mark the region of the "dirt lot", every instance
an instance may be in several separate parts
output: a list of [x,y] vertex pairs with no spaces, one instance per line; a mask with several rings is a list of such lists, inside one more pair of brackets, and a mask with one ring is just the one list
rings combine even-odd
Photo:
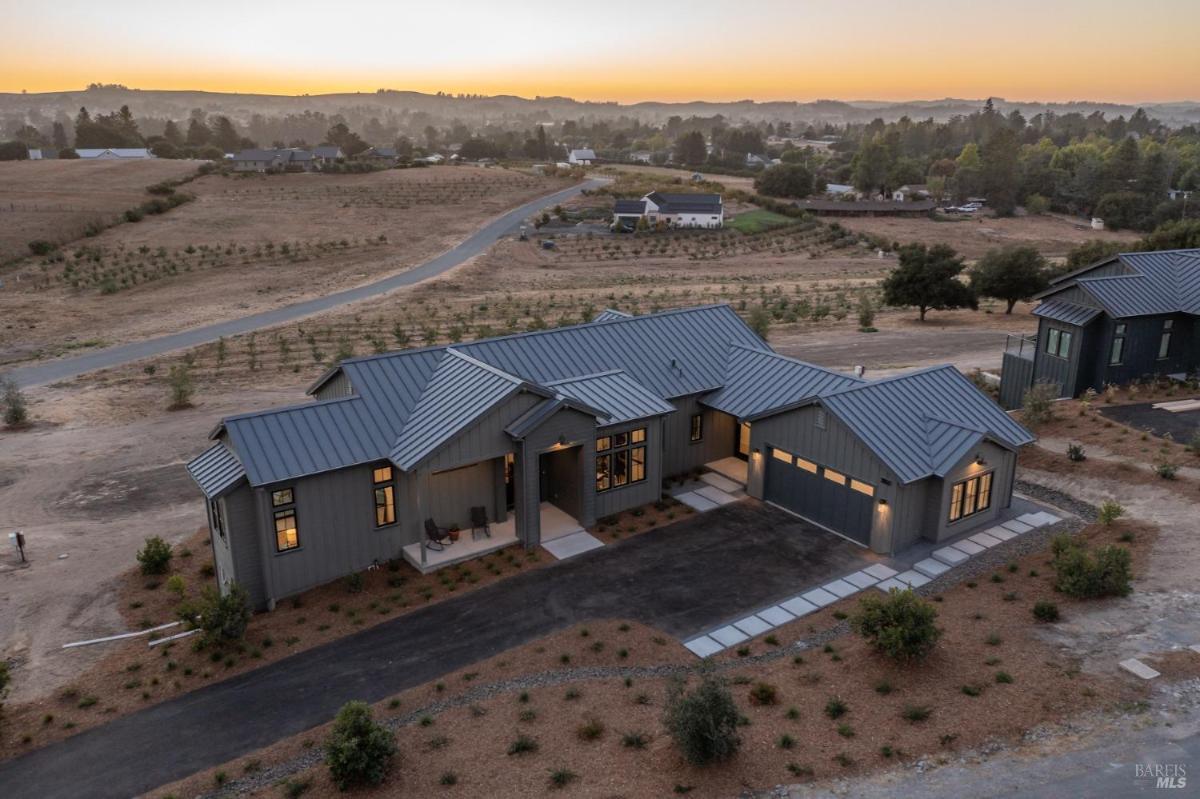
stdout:
[[[1114,710],[1141,699],[1145,689],[1131,678],[1083,673],[1069,651],[1046,643],[1029,611],[1038,599],[1058,602],[1066,624],[1095,605],[1065,600],[1052,591],[1045,552],[1019,558],[991,573],[997,577],[963,582],[935,597],[943,636],[930,660],[906,668],[882,660],[857,636],[843,634],[798,653],[782,652],[795,641],[834,629],[859,600],[853,597],[750,642],[744,655],[728,652],[718,658],[744,719],[741,751],[728,765],[693,768],[682,761],[662,722],[668,681],[632,669],[612,670],[611,648],[619,645],[646,662],[668,665],[694,663],[679,646],[637,626],[608,622],[565,631],[377,704],[375,713],[396,722],[400,755],[388,784],[365,795],[417,794],[526,796],[549,791],[551,771],[570,771],[573,794],[588,796],[659,797],[681,792],[704,797],[727,796],[784,782],[843,779],[924,757],[938,759],[985,742],[1015,742],[1033,725],[1096,708]],[[268,783],[251,795],[274,796],[280,790],[255,774],[287,763],[303,764],[328,730],[310,731],[155,793],[192,795],[217,785],[217,776]],[[1154,537],[1153,527],[1125,522],[1110,528],[1091,527],[1082,536],[1092,547],[1132,536],[1135,569],[1142,569]],[[322,765],[286,774],[291,784],[308,783],[310,796],[337,796]],[[521,755],[508,752],[519,735],[531,739],[537,748]],[[826,707],[833,697],[844,702],[845,712],[833,719]],[[926,708],[927,718],[911,722],[903,717],[908,708]],[[595,668],[597,673],[571,676],[568,665]],[[751,699],[751,691],[765,684],[769,690]]]
[[195,173],[201,162],[192,161],[151,159],[134,161],[94,161],[72,160],[14,161],[0,163],[0,265],[13,257],[29,255],[28,243],[38,238],[61,243],[81,237],[89,223],[110,224],[126,210],[147,200],[146,187],[162,181],[182,178]]
[[565,181],[500,169],[438,167],[423,169],[392,170],[356,175],[211,175],[192,182],[184,188],[197,199],[162,215],[119,225],[46,258],[29,258],[3,271],[5,287],[0,293],[0,363],[52,356],[72,348],[120,343],[271,308],[343,289],[411,267],[452,246],[492,217],[513,206],[567,185]]
[[1053,214],[1005,218],[984,214],[977,217],[936,221],[926,218],[875,217],[871,218],[838,218],[838,222],[848,229],[872,234],[903,243],[915,241],[929,244],[946,243],[969,260],[977,259],[991,249],[1013,245],[1033,245],[1047,258],[1063,258],[1071,248],[1088,241],[1133,242],[1139,238],[1138,234],[1127,231],[1094,231],[1082,220]]
[[[677,179],[684,182],[691,182],[694,171],[657,166],[617,164],[605,166],[598,170],[599,174],[627,172],[659,176],[665,179],[663,191],[672,191],[670,183]],[[740,177],[699,171],[704,180],[722,184],[726,189],[743,191],[754,194],[754,179],[750,177]]]

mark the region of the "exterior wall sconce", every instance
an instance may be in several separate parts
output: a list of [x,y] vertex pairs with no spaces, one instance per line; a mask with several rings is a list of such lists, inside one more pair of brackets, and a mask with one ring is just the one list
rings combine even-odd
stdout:
[[887,499],[879,498],[878,501],[878,506],[880,510],[884,510],[888,505]]
[[977,453],[974,461],[976,465],[982,466],[986,464],[986,462],[982,455]]
[[566,445],[566,440],[565,435],[560,434],[557,441],[557,445],[561,447]]

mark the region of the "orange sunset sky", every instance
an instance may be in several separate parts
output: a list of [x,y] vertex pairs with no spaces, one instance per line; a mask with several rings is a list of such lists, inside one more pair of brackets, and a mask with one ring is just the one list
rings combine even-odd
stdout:
[[562,2],[256,2],[211,1],[203,4],[137,0],[111,4],[66,0],[50,4],[26,4],[10,11],[0,35],[0,91],[76,90],[91,82],[122,83],[131,87],[294,94],[397,89],[495,94],[562,95],[591,100],[882,99],[1001,96],[1010,99],[1056,101],[1079,99],[1139,102],[1200,99],[1200,0],[1076,0],[979,2],[830,2],[751,0],[736,3],[699,0],[660,9],[646,3],[624,11]]

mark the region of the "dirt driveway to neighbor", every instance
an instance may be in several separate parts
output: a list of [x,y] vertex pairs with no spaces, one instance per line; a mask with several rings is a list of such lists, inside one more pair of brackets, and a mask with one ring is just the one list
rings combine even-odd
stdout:
[[535,571],[516,575],[473,592],[429,606],[344,638],[91,729],[0,765],[0,793],[11,796],[124,798],[182,778],[326,722],[346,700],[357,699],[373,702],[581,621],[620,617],[642,622],[675,635],[685,635],[779,599],[801,588],[859,568],[870,559],[862,548],[755,500],[748,499]]

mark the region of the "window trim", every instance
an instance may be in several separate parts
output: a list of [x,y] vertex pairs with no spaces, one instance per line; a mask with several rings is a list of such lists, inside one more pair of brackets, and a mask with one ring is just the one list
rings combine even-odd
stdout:
[[1163,321],[1162,332],[1161,330],[1158,352],[1156,360],[1162,361],[1170,359],[1170,348],[1174,331],[1172,318]]
[[698,443],[703,441],[703,413],[691,414],[690,420],[689,437],[690,443]]
[[226,526],[223,512],[221,507],[219,498],[214,498],[209,500],[210,523],[216,531],[221,539],[226,539]]
[[948,510],[948,525],[974,517],[991,509],[994,481],[994,471],[987,471],[954,482],[951,489],[950,504]]
[[[613,433],[596,437],[596,466],[594,487],[597,494],[604,493],[646,482],[648,470],[648,428],[643,426],[618,433]],[[639,466],[642,476],[634,478]],[[623,440],[625,444],[617,444],[618,440]]]
[[1052,327],[1048,329],[1045,353],[1050,356],[1065,360],[1070,359],[1071,346],[1073,342],[1073,333],[1074,332]]

